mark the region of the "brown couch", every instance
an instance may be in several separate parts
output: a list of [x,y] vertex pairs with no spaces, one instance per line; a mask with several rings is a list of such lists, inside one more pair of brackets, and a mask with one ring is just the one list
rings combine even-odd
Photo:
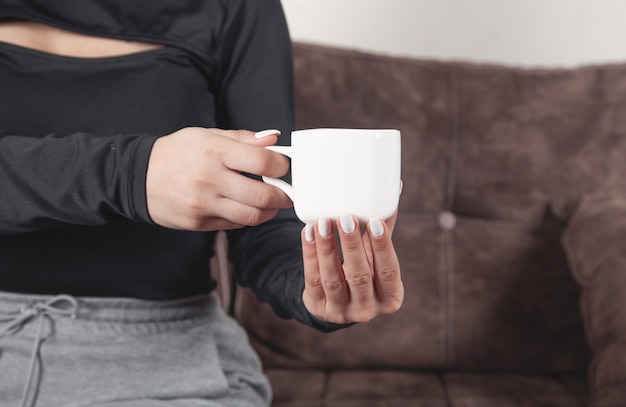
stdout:
[[236,318],[245,326],[275,389],[274,407],[364,407],[368,406],[455,407],[626,407],[626,66],[620,65],[548,70],[396,58],[295,43],[297,128],[324,127],[399,128],[402,132],[404,187],[394,239],[402,267],[407,296],[399,313],[330,334],[321,334],[293,321],[281,320],[243,288],[233,297]]

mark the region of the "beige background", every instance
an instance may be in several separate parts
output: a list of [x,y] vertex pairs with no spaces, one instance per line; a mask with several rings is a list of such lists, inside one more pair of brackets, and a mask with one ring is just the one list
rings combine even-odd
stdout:
[[530,66],[567,66],[626,61],[626,1],[622,0],[282,0],[290,27],[293,39],[315,43],[335,45],[394,55],[401,55],[432,59],[463,60]]

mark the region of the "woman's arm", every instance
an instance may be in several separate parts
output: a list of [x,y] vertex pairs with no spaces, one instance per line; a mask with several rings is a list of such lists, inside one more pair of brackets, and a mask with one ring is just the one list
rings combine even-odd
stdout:
[[[276,128],[282,132],[277,144],[290,145],[290,134],[294,127],[294,92],[291,42],[281,5],[279,0],[260,0],[254,1],[230,0],[228,4],[230,17],[223,30],[218,98],[218,125],[223,128],[243,128],[257,130]],[[284,209],[271,220],[254,227],[228,231],[229,243],[229,256],[234,268],[237,282],[252,289],[260,301],[269,303],[277,314],[285,318],[293,318],[321,330],[328,331],[336,328],[335,324],[325,324],[310,315],[303,303],[304,278],[300,235],[303,225],[296,217],[292,209]]]
[[[273,219],[258,226],[228,232],[230,240],[230,257],[238,282],[253,289],[260,301],[269,303],[277,314],[283,317],[296,319],[321,331],[331,331],[373,318],[381,314],[395,312],[402,302],[404,293],[400,275],[400,268],[391,239],[395,216],[386,223],[378,222],[375,232],[369,229],[363,236],[359,233],[340,233],[334,226],[328,235],[320,234],[316,225],[314,240],[301,239],[304,225],[296,218],[293,210],[285,210]],[[253,129],[280,128],[283,132],[278,144],[290,144],[289,134],[293,127],[293,83],[291,43],[279,0],[232,1],[231,19],[224,32],[222,71],[223,85],[218,98],[220,127]],[[350,250],[344,250],[344,263],[340,262],[339,248],[336,243],[336,235]]]
[[64,136],[52,134],[42,138],[22,136],[0,130],[0,183],[2,190],[0,197],[0,235],[5,235],[53,229],[65,224],[96,225],[125,218],[141,221],[148,220],[145,197],[145,170],[151,148],[155,138],[141,135],[102,137],[81,133]]

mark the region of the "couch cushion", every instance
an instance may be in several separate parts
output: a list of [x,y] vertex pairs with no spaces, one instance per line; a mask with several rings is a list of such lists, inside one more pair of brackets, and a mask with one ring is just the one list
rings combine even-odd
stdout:
[[351,407],[405,406],[410,405],[416,407],[446,407],[445,390],[439,377],[431,373],[380,370],[374,371],[357,371],[340,371],[332,372],[329,376],[326,399],[326,405],[330,407],[340,406]]
[[559,376],[528,376],[511,374],[507,375],[475,374],[448,374],[443,377],[451,407],[582,407],[587,405],[588,398],[571,388]]
[[507,374],[494,375],[490,374],[440,374],[429,372],[420,372],[385,370],[341,370],[337,371],[268,369],[267,373],[275,393],[274,407],[538,407],[582,407],[587,405],[588,395],[585,391],[585,378],[580,376],[531,376]]
[[323,407],[325,397],[327,382],[327,376],[325,372],[321,370],[297,370],[269,369],[265,371],[272,386],[274,395],[272,405],[272,407]]
[[267,305],[258,303],[250,291],[244,289],[238,294],[239,305],[236,316],[248,330],[253,344],[268,367],[369,368],[425,368],[513,370],[538,372],[584,370],[588,362],[588,353],[584,336],[580,333],[580,314],[578,310],[578,290],[570,274],[557,234],[534,234],[504,222],[460,218],[453,231],[442,230],[434,220],[414,219],[405,215],[397,225],[394,235],[406,289],[404,304],[397,313],[330,334],[322,334],[291,320],[278,319]]
[[587,335],[594,353],[593,365],[590,374],[591,390],[595,399],[594,407],[616,407],[626,405],[626,305],[624,300],[626,292],[626,197],[597,194],[583,198],[574,212],[563,238],[564,245],[567,251],[576,278],[583,290],[581,303]]
[[513,222],[461,217],[452,237],[450,260],[454,265],[444,272],[448,274],[447,294],[449,303],[446,316],[449,322],[446,330],[449,352],[448,367],[462,369],[488,369],[494,371],[543,372],[556,372],[585,370],[589,356],[585,339],[581,332],[580,314],[578,310],[578,290],[571,277],[564,254],[560,246],[560,234],[547,230],[534,230]]
[[626,95],[626,65],[588,67],[564,70],[520,69],[496,66],[461,65],[451,66],[454,85],[451,101],[456,119],[458,146],[451,166],[456,178],[453,192],[454,210],[466,217],[507,220],[528,227],[545,227],[552,216],[548,205],[564,205],[575,201],[581,196],[595,191],[612,190],[626,191]]
[[615,130],[625,126],[626,91],[621,96],[616,89],[626,89],[626,67],[546,71],[477,65],[407,60],[296,43],[295,50],[297,127],[391,127],[401,129],[404,186],[394,238],[406,288],[405,302],[399,313],[326,336],[291,321],[280,320],[246,292],[241,296],[237,315],[249,332],[267,367],[372,368],[450,369],[534,372],[585,371],[589,357],[578,305],[579,289],[572,277],[559,239],[565,222],[551,208],[564,208],[587,189],[618,187],[626,175],[625,138],[616,136]]

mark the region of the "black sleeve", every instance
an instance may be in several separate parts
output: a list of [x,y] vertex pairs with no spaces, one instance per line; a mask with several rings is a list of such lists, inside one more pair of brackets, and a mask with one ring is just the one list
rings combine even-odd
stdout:
[[[218,93],[218,126],[233,129],[241,128],[256,131],[276,128],[280,130],[279,144],[290,145],[290,133],[294,126],[293,73],[291,43],[280,0],[228,0],[229,17],[223,31],[220,71],[221,88]],[[319,321],[306,310],[302,300],[304,285],[300,232],[304,225],[296,218],[293,210],[285,210],[272,220],[261,225],[228,232],[230,260],[234,267],[237,282],[252,289],[260,301],[269,303],[277,314],[284,318],[293,318],[319,330],[327,332],[346,326]]]
[[102,137],[81,133],[63,136],[53,134],[42,138],[22,136],[0,130],[0,183],[2,190],[0,197],[0,235],[6,235],[47,230],[66,224],[83,225],[97,225],[123,218],[138,220],[148,220],[145,192],[145,175],[149,153],[155,138],[141,135],[127,136]]

